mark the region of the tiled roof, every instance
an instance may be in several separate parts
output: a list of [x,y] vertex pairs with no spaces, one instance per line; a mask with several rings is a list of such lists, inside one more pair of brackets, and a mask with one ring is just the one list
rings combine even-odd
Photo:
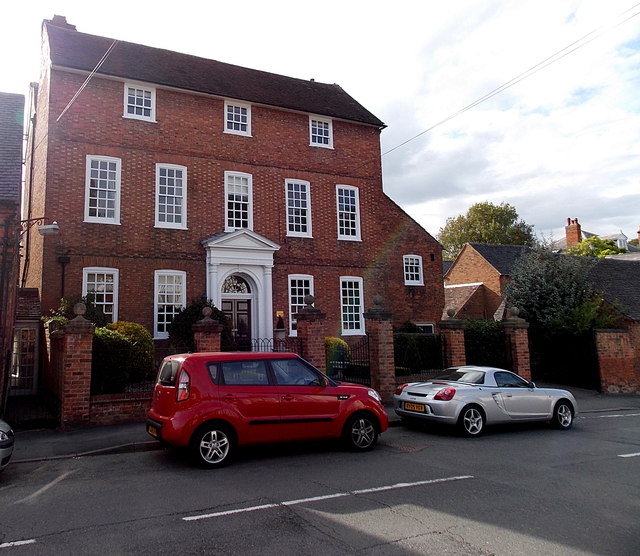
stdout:
[[7,201],[19,202],[22,173],[23,121],[24,117],[24,96],[10,93],[0,93],[0,200]]
[[617,306],[625,315],[634,320],[640,321],[640,261],[633,260],[603,258],[598,260],[593,266],[589,273],[588,279],[592,287],[597,291],[601,292],[607,301]]
[[524,253],[532,249],[526,246],[516,245],[484,244],[480,243],[470,243],[470,245],[502,275],[506,276],[510,275],[514,264]]
[[[194,56],[119,40],[97,73],[105,75],[198,92],[234,99],[358,122],[383,127],[383,123],[350,96],[338,85],[298,79],[242,67]],[[113,43],[113,39],[78,32],[73,29],[59,27],[50,21],[44,21],[49,40],[51,60],[54,66],[86,71],[92,71]]]

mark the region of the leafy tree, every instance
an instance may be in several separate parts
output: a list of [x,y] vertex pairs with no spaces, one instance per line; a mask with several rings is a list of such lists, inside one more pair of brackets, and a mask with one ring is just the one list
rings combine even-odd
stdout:
[[603,258],[609,255],[624,253],[627,251],[626,250],[618,248],[614,241],[609,239],[603,239],[596,236],[592,236],[575,245],[567,250],[567,254],[579,256],[588,256],[592,257]]
[[515,207],[507,203],[496,205],[489,202],[480,202],[471,206],[465,215],[460,215],[455,218],[448,218],[444,227],[439,230],[438,240],[443,245],[445,259],[453,260],[462,248],[465,243],[471,242],[516,245],[536,246],[537,242],[533,230],[533,226],[526,223],[520,219]]
[[617,319],[617,315],[601,296],[592,290],[588,282],[588,272],[596,260],[590,258],[556,254],[548,250],[538,248],[520,258],[515,264],[511,274],[511,281],[505,288],[505,295],[509,304],[518,307],[533,327],[540,329],[550,329],[580,332],[596,327],[606,327],[613,326]]
[[54,328],[59,328],[65,325],[76,316],[73,311],[75,305],[79,302],[85,303],[86,308],[86,312],[83,316],[97,327],[104,327],[109,322],[108,319],[99,306],[94,303],[94,294],[90,292],[87,296],[73,295],[60,299],[60,306],[56,309],[50,309],[49,315],[42,318],[46,323]]
[[636,239],[631,239],[633,240],[628,241],[628,244],[636,246],[639,246],[640,242],[640,240]]

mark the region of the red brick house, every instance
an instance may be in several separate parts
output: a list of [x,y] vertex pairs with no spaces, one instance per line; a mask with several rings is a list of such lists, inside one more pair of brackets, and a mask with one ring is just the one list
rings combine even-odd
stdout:
[[9,386],[13,337],[13,328],[17,302],[17,289],[19,264],[20,216],[20,191],[22,175],[23,130],[24,96],[15,94],[0,93],[0,417],[3,416],[6,398]]
[[63,16],[43,23],[43,72],[37,89],[31,178],[26,181],[26,196],[34,210],[59,223],[58,236],[33,238],[26,258],[25,285],[40,289],[43,313],[58,305],[61,296],[94,293],[97,303],[111,319],[143,323],[159,341],[167,336],[167,326],[176,312],[195,298],[207,297],[232,318],[236,330],[256,338],[270,338],[281,314],[290,335],[296,335],[294,314],[304,305],[304,295],[314,294],[317,306],[326,313],[329,334],[347,336],[366,334],[363,314],[379,293],[398,324],[407,321],[435,325],[441,319],[443,298],[441,245],[383,193],[379,134],[385,125],[338,86],[301,80],[187,55],[78,32]]
[[445,312],[451,308],[454,312],[453,318],[462,319],[490,319],[501,320],[507,315],[503,297],[504,286],[508,283],[513,265],[522,254],[530,248],[522,246],[473,243],[466,243],[444,276],[445,292]]

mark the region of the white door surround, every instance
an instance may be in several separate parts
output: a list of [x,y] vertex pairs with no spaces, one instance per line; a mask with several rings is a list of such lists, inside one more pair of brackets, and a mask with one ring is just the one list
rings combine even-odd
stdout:
[[247,281],[252,291],[251,318],[251,338],[273,338],[273,296],[272,273],[274,253],[279,250],[280,246],[253,231],[243,229],[219,234],[201,241],[206,253],[206,297],[212,300],[217,308],[222,307],[222,285],[230,275],[239,275]]

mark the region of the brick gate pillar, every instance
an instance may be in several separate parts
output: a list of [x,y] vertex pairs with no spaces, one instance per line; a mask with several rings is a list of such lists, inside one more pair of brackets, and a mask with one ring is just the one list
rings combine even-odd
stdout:
[[466,364],[466,356],[464,336],[464,321],[457,319],[448,319],[440,322],[440,327],[442,339],[443,363],[444,367],[458,366]]
[[210,318],[212,310],[209,306],[202,309],[203,318],[195,323],[192,327],[194,338],[195,348],[197,352],[219,352],[221,348],[221,332],[223,328],[222,324]]
[[513,307],[509,309],[509,317],[503,321],[504,330],[507,337],[511,352],[512,370],[527,380],[531,381],[531,370],[528,332],[529,324],[522,318],[518,317],[519,312],[517,308]]
[[382,305],[383,301],[382,296],[374,296],[375,307],[366,311],[364,315],[368,337],[371,379],[372,386],[382,397],[384,402],[388,404],[392,401],[396,386],[395,359],[394,354],[394,341],[392,320],[393,314],[389,311],[384,310]]
[[60,423],[63,428],[78,425],[88,425],[90,420],[91,369],[92,365],[92,346],[94,325],[83,317],[87,307],[82,303],[77,303],[74,307],[75,318],[69,321],[63,328],[64,333],[60,390],[61,394],[60,403]]
[[302,347],[302,356],[310,363],[326,374],[326,352],[325,347],[326,325],[325,320],[327,314],[312,306],[315,300],[313,296],[307,295],[304,299],[306,306],[299,312],[295,315],[297,335]]
[[595,331],[595,337],[602,393],[609,394],[640,394],[640,364],[632,336],[633,330],[606,330],[600,329]]

